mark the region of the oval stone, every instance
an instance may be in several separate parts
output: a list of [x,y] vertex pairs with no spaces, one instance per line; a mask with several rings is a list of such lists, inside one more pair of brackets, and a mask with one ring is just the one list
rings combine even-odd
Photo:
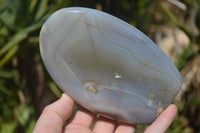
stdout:
[[148,124],[153,122],[162,110],[166,108],[172,101],[181,87],[182,83],[182,78],[178,70],[170,60],[157,46],[154,42],[136,28],[121,20],[113,16],[103,12],[92,9],[76,7],[71,8],[66,8],[59,10],[52,14],[44,24],[40,33],[40,48],[43,61],[48,71],[53,79],[62,90],[70,96],[78,103],[85,108],[94,112],[99,113],[103,116],[122,122],[134,124]]

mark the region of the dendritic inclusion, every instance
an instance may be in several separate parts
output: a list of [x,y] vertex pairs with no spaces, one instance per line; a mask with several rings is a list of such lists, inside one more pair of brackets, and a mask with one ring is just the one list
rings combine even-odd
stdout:
[[148,124],[154,121],[161,111],[169,105],[181,87],[182,79],[180,74],[174,65],[170,60],[146,35],[127,23],[115,17],[100,11],[94,10],[92,9],[75,7],[73,8],[67,8],[59,10],[49,17],[42,27],[40,35],[40,48],[43,61],[49,73],[60,88],[82,106],[94,112],[100,113],[103,116],[117,120],[121,122],[140,124]]

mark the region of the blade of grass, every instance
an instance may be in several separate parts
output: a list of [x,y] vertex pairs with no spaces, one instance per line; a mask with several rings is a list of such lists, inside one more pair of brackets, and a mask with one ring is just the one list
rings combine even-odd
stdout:
[[36,20],[42,17],[42,16],[45,12],[47,8],[48,2],[48,0],[44,0],[40,1],[39,7],[35,18],[35,20]]
[[7,53],[0,61],[0,67],[4,66],[17,52],[18,50],[18,46],[14,46],[16,47],[11,48]]
[[1,49],[0,50],[0,57],[3,55],[10,49],[14,46],[18,44],[22,41],[28,36],[27,33],[21,32],[16,34],[15,34],[7,44]]
[[177,19],[171,11],[166,7],[162,4],[161,3],[161,8],[162,8],[165,14],[166,14],[170,21],[172,25],[177,26],[178,24],[178,20]]
[[8,71],[4,70],[0,70],[0,78],[8,78],[8,79],[13,77],[16,73],[16,70]]
[[0,85],[0,92],[4,93],[9,96],[11,96],[12,92],[12,91],[8,89],[1,84]]
[[0,49],[0,57],[4,54],[10,49],[16,45],[17,45],[21,42],[28,37],[28,33],[33,31],[41,27],[42,23],[43,22],[39,22],[39,23],[32,25],[26,28],[20,32],[16,33],[4,47]]
[[53,93],[59,98],[61,97],[62,93],[61,92],[56,85],[52,82],[51,81],[48,85]]

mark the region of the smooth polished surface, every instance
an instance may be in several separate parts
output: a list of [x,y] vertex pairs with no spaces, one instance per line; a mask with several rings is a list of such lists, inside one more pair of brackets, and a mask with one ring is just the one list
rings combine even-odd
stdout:
[[59,87],[66,93],[72,97],[75,101],[84,107],[94,112],[99,113],[104,116],[122,122],[140,124],[148,124],[154,121],[161,111],[169,105],[181,87],[182,83],[182,77],[174,65],[169,59],[146,35],[127,23],[115,17],[103,12],[86,8],[73,7],[59,10],[49,17],[41,29],[40,38],[40,47],[42,58],[47,69],[50,74]]

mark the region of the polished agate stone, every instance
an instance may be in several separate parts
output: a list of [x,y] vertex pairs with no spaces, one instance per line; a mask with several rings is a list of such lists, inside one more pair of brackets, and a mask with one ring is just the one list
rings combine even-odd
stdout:
[[71,8],[65,8],[57,11],[50,16],[44,24],[40,33],[40,48],[43,61],[52,78],[63,91],[70,96],[78,103],[85,108],[96,113],[98,113],[105,117],[113,119],[122,122],[134,124],[148,124],[153,122],[162,110],[166,108],[171,102],[181,87],[182,83],[182,78],[177,69],[167,56],[149,38],[137,29],[125,22],[113,16],[103,12],[92,9],[76,7]]

